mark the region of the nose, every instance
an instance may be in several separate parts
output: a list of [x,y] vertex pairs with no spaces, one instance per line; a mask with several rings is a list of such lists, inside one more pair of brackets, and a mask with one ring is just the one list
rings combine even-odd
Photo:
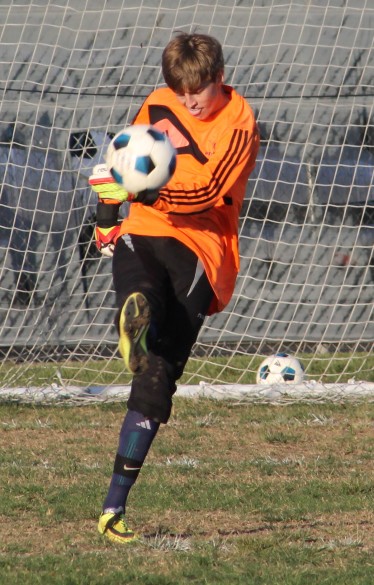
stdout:
[[196,106],[197,104],[196,97],[192,94],[185,93],[185,104],[187,108],[192,108]]

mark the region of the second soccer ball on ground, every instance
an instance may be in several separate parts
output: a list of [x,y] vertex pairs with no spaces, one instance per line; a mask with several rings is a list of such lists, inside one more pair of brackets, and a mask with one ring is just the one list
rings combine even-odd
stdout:
[[304,367],[300,361],[295,357],[286,353],[281,352],[267,357],[260,365],[257,372],[256,384],[292,383],[295,384],[300,383],[304,380],[305,374]]

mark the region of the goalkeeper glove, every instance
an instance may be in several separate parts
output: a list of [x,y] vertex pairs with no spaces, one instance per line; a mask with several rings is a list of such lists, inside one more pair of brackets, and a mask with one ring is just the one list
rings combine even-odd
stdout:
[[89,183],[92,189],[98,194],[99,200],[105,203],[119,203],[135,201],[143,204],[144,205],[152,205],[158,199],[159,195],[158,190],[145,190],[136,194],[128,193],[121,185],[116,182],[105,164],[99,164],[94,167],[93,173],[89,178]]
[[95,230],[95,239],[98,250],[105,256],[112,257],[114,252],[115,240],[118,235],[120,227],[118,224],[118,217],[119,209],[122,203],[130,199],[129,195],[126,190],[117,183],[108,170],[106,164],[99,164],[94,167],[93,172],[88,181],[94,192],[98,193],[98,199],[96,219],[97,223]]
[[97,225],[95,228],[95,237],[96,245],[101,254],[107,257],[112,257],[114,252],[115,240],[119,232],[120,226],[116,225],[108,228],[100,227]]
[[118,222],[118,215],[121,204],[119,203],[103,203],[100,199],[97,204],[95,235],[96,245],[98,249],[104,256],[111,257],[113,256],[115,242],[120,230],[120,226]]
[[105,164],[99,164],[94,167],[93,172],[88,181],[92,189],[98,194],[99,200],[110,203],[122,203],[126,201],[131,201],[135,199],[134,195],[129,193],[119,184],[115,181]]

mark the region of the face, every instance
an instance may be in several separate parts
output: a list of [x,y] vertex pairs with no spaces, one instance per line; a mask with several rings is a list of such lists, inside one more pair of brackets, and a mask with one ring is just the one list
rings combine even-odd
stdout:
[[229,98],[228,97],[223,90],[222,84],[222,80],[205,84],[193,93],[176,94],[177,99],[184,105],[192,116],[200,120],[205,120],[213,114],[217,112],[227,104]]

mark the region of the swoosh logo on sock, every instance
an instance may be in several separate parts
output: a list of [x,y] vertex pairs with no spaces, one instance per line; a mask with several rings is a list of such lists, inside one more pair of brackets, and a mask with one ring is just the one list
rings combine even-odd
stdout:
[[142,468],[140,467],[130,467],[125,464],[123,467],[125,471],[132,471],[139,470]]

